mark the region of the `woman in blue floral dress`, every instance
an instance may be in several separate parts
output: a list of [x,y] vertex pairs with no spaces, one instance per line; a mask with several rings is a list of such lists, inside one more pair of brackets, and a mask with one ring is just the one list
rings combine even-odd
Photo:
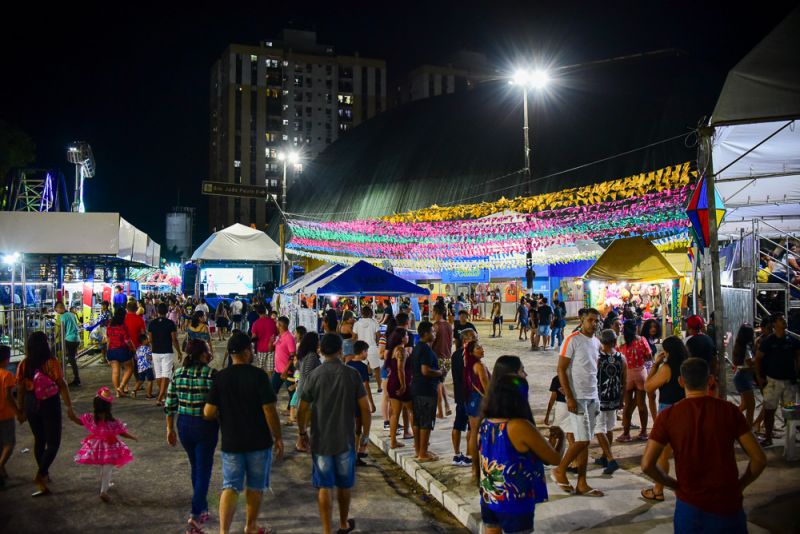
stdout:
[[534,426],[532,414],[528,401],[528,382],[523,378],[512,374],[499,379],[489,391],[485,401],[484,418],[479,431],[481,515],[486,534],[533,532],[535,504],[547,500],[547,491],[543,463],[558,464],[561,458]]

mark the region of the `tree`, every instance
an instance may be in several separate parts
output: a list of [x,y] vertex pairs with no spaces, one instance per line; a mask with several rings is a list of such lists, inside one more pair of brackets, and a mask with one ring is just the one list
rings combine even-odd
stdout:
[[13,169],[27,166],[35,161],[35,145],[33,141],[26,133],[14,126],[4,121],[0,120],[0,203],[6,198],[7,180],[10,173]]

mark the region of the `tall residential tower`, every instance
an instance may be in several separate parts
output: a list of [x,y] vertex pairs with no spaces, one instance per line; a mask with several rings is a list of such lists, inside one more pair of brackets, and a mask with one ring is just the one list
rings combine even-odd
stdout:
[[[316,43],[316,32],[283,29],[280,40],[264,41],[258,46],[231,44],[214,64],[211,74],[210,109],[210,181],[267,186],[279,204],[283,171],[280,154],[298,150],[302,161],[308,162],[339,137],[354,127],[386,109],[386,62],[382,60],[336,55],[332,46]],[[267,206],[262,200],[211,196],[209,200],[209,227],[219,229],[237,222],[264,230],[267,209],[274,209],[274,202]],[[302,170],[302,163],[286,170],[289,183]]]

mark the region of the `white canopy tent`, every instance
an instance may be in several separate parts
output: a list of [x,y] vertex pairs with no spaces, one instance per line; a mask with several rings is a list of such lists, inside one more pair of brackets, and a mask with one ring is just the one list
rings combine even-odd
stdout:
[[305,288],[314,282],[322,278],[329,276],[333,273],[344,268],[337,264],[325,264],[294,280],[288,284],[276,289],[276,293],[287,295],[306,294]]
[[797,8],[730,71],[710,121],[714,134],[711,148],[716,189],[728,210],[725,221],[720,228],[720,235],[736,235],[742,227],[749,229],[753,220],[762,220],[782,231],[791,232],[800,231],[800,120],[800,64],[797,54],[800,49],[800,8]]
[[237,223],[229,227],[214,233],[194,252],[191,258],[194,261],[260,262],[265,263],[280,263],[281,259],[280,246],[263,232]]

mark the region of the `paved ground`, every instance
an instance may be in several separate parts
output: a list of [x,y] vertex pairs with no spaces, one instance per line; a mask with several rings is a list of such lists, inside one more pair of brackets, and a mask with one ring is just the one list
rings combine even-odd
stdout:
[[[148,400],[122,400],[115,407],[115,415],[126,422],[140,441],[130,443],[137,460],[115,474],[114,502],[105,505],[97,497],[97,472],[71,461],[84,435],[83,429],[66,421],[62,448],[52,470],[54,496],[43,499],[31,499],[34,462],[31,452],[20,452],[33,446],[27,425],[18,428],[18,445],[8,468],[12,478],[7,488],[0,493],[0,533],[10,532],[145,532],[182,532],[191,494],[187,460],[182,450],[165,446],[163,414]],[[452,417],[439,422],[433,436],[433,449],[447,461],[425,464],[423,468],[411,460],[409,447],[390,457],[371,447],[370,467],[359,469],[352,516],[358,521],[359,532],[465,532],[462,523],[476,529],[477,491],[469,485],[467,469],[449,466]],[[567,496],[550,484],[550,501],[537,507],[536,528],[544,532],[670,532],[674,498],[668,491],[666,503],[652,505],[639,497],[639,490],[647,485],[638,468],[644,444],[636,442],[613,447],[624,469],[609,477],[590,471],[590,484],[609,493],[604,499]],[[768,450],[769,468],[744,496],[751,532],[798,532],[795,519],[800,499],[800,465],[783,462],[781,446]],[[285,460],[273,468],[273,492],[266,495],[261,517],[279,532],[319,532],[315,493],[310,485],[310,461],[307,455],[289,452]],[[522,358],[531,383],[530,398],[537,422],[542,422],[557,359],[555,351],[529,352],[527,343],[516,341],[517,331],[504,331],[502,338],[492,339],[488,323],[478,323],[490,369],[501,354],[516,354]],[[76,409],[88,411],[92,395],[98,386],[109,382],[110,372],[105,365],[84,369],[85,386],[75,393]],[[216,461],[211,485],[210,506],[215,509],[221,482],[220,462]],[[383,448],[380,416],[376,415],[372,439]],[[286,446],[291,450],[295,429],[284,428]],[[241,510],[234,529],[243,528]],[[444,501],[453,516],[435,501]]]
[[[589,473],[589,484],[607,493],[605,498],[574,497],[561,492],[553,483],[548,484],[550,500],[536,507],[536,529],[545,532],[569,532],[578,530],[601,533],[620,532],[672,532],[671,518],[674,511],[675,497],[667,491],[665,503],[653,504],[640,498],[640,490],[651,485],[639,468],[645,442],[613,444],[613,452],[623,468],[612,476],[602,475],[601,469],[591,466]],[[443,461],[419,464],[412,460],[413,453],[405,449],[389,450],[386,432],[376,430],[370,438],[392,458],[474,532],[478,529],[479,503],[476,490],[469,482],[469,469],[451,466],[452,450],[450,435],[453,416],[438,422],[432,437],[432,449]],[[795,519],[797,507],[800,503],[800,464],[785,462],[782,457],[783,447],[775,446],[767,451],[769,466],[762,476],[745,492],[745,506],[750,524],[750,532],[799,532]],[[530,383],[530,400],[537,423],[541,426],[549,397],[549,384],[556,372],[557,352],[552,350],[531,352],[529,342],[517,341],[518,331],[504,330],[502,338],[491,338],[491,325],[479,322],[477,326],[486,355],[486,362],[491,370],[498,356],[513,353],[521,358]],[[599,446],[593,445],[590,454],[600,456]],[[746,465],[745,457],[740,453],[740,470]],[[634,422],[638,423],[638,415],[634,413]]]
[[[121,399],[114,404],[114,416],[128,424],[130,431],[140,439],[129,443],[136,460],[115,473],[111,504],[104,504],[98,499],[99,484],[98,473],[92,468],[75,464],[72,458],[85,434],[82,428],[65,419],[63,440],[59,455],[51,470],[53,496],[34,499],[29,496],[35,490],[31,480],[35,472],[35,463],[32,452],[21,452],[32,448],[33,440],[27,424],[17,428],[17,448],[7,467],[11,477],[5,490],[0,491],[0,533],[31,533],[35,532],[84,533],[114,532],[121,533],[181,533],[190,506],[191,492],[188,461],[181,447],[173,449],[166,445],[164,413],[153,405],[153,401]],[[357,522],[358,532],[405,532],[458,533],[466,531],[461,524],[425,493],[390,460],[373,446],[368,467],[359,468],[351,515]],[[310,483],[310,456],[292,451],[297,431],[292,427],[284,427],[284,438],[287,451],[284,461],[274,466],[272,474],[272,491],[265,495],[261,518],[278,532],[305,533],[320,531],[316,494]],[[83,369],[84,386],[74,392],[76,412],[81,413],[90,409],[93,394],[99,386],[110,382],[110,370],[105,365]],[[221,464],[217,455],[211,483],[210,506],[215,515],[221,486]],[[243,500],[234,525],[234,531],[243,531]],[[209,532],[218,527],[215,522]]]

